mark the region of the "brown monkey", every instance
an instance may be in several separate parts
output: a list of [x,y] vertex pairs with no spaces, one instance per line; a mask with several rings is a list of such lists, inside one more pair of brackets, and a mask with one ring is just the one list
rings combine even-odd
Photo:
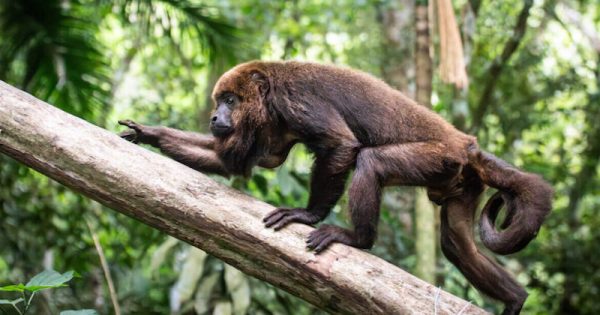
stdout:
[[[315,157],[307,208],[279,208],[263,218],[266,225],[277,230],[292,222],[314,224],[324,219],[343,193],[346,180],[351,169],[355,169],[349,189],[349,206],[354,230],[349,230],[330,225],[321,225],[308,236],[307,246],[319,253],[335,242],[361,248],[371,248],[375,240],[382,188],[391,185],[427,186],[430,199],[441,205],[441,244],[444,253],[477,289],[505,304],[504,314],[518,314],[527,296],[526,291],[497,263],[480,252],[474,243],[473,222],[479,198],[486,184],[499,190],[485,205],[480,220],[481,239],[485,246],[499,254],[509,254],[519,251],[535,237],[545,217],[551,209],[552,188],[538,176],[521,171],[488,153],[480,151],[475,138],[459,131],[435,113],[417,104],[376,78],[358,71],[319,64],[295,62],[255,62],[239,65],[223,75],[214,88],[213,97],[216,107],[210,125],[213,137],[162,127],[143,126],[130,121],[119,122],[133,129],[121,135],[126,139],[152,145],[173,158],[197,170],[225,175],[248,175],[254,165],[273,168],[282,164],[294,143],[303,142]],[[504,204],[507,214],[499,232],[495,227],[496,215]]]

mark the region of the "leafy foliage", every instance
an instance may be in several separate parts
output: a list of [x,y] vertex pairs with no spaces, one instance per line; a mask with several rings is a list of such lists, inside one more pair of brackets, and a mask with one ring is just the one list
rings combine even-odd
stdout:
[[94,112],[98,112],[108,103],[109,65],[102,52],[104,48],[96,39],[96,35],[99,31],[98,24],[101,18],[89,5],[89,1],[70,1],[68,6],[63,2],[56,0],[45,1],[27,0],[25,1],[5,1],[0,8],[0,38],[3,38],[0,47],[0,77],[9,79],[25,90],[30,92],[79,116],[88,116]]
[[[14,310],[21,315],[26,314],[30,308],[31,304],[36,292],[43,290],[62,287],[66,286],[66,282],[70,281],[74,275],[74,271],[69,271],[61,274],[53,270],[46,270],[36,275],[26,284],[7,285],[7,286],[0,287],[0,291],[9,292],[18,292],[23,297],[12,300],[0,299],[0,311],[2,305],[11,305]],[[97,314],[95,310],[80,310],[76,311],[65,311],[60,313],[73,314]]]
[[[349,65],[387,79],[398,60],[412,58],[413,36],[402,37],[393,49],[386,49],[395,38],[384,38],[388,27],[396,33],[410,30],[394,29],[389,17],[412,21],[410,1],[344,0],[331,3],[318,0],[297,1],[101,0],[0,1],[0,78],[82,118],[113,129],[118,118],[128,117],[150,124],[161,124],[189,130],[206,130],[211,87],[218,76],[232,64],[248,59],[301,59]],[[528,287],[530,295],[524,311],[531,314],[594,314],[600,306],[596,298],[600,285],[596,255],[600,250],[600,223],[595,211],[600,205],[598,165],[600,142],[597,123],[600,104],[600,53],[591,45],[583,29],[566,18],[562,4],[580,12],[580,19],[599,29],[600,7],[595,1],[536,1],[531,9],[524,38],[497,78],[489,75],[490,68],[510,38],[523,1],[501,1],[459,1],[454,3],[466,47],[470,82],[468,90],[458,91],[434,78],[433,108],[466,130],[472,122],[474,110],[488,81],[496,81],[478,136],[481,146],[518,166],[543,175],[556,188],[555,208],[535,242],[519,255],[498,258]],[[0,155],[0,283],[18,283],[42,268],[80,271],[82,278],[70,286],[76,294],[61,294],[64,290],[46,290],[51,301],[33,300],[31,310],[93,308],[102,314],[111,312],[99,262],[85,221],[94,223],[117,285],[118,299],[124,313],[316,314],[320,312],[299,299],[240,273],[220,261],[82,197],[7,158]],[[301,145],[294,149],[285,165],[276,170],[257,170],[248,181],[217,179],[274,205],[298,207],[306,205],[312,156]],[[410,270],[415,266],[411,190],[389,188],[383,199],[379,239],[372,253]],[[438,283],[441,287],[498,313],[497,306],[478,294],[445,258],[438,261]],[[347,225],[344,196],[327,223]],[[415,92],[410,61],[400,74],[406,77],[408,94]],[[7,308],[27,302],[21,298],[0,300]],[[472,27],[467,17],[470,3],[478,5]],[[17,295],[31,283],[5,287]]]
[[73,278],[73,271],[65,272],[63,275],[53,270],[47,270],[40,273],[35,276],[25,285],[21,284],[16,285],[12,285],[0,287],[0,291],[12,291],[21,292],[28,291],[32,293],[45,289],[62,287],[66,285],[64,284],[69,281]]

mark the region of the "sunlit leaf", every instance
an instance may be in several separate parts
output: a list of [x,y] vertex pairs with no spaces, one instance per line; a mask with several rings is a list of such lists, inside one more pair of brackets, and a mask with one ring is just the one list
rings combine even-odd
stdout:
[[0,291],[6,291],[23,292],[25,289],[25,285],[21,284],[16,284],[18,285],[11,285],[0,287]]
[[209,311],[213,307],[210,303],[212,293],[214,289],[220,278],[221,274],[219,273],[213,273],[204,278],[200,283],[196,291],[194,303],[194,308],[197,314],[204,314]]
[[233,308],[232,311],[234,315],[241,315],[246,314],[247,309],[250,305],[251,300],[250,289],[247,278],[242,272],[231,266],[225,263],[225,276],[224,276],[227,287],[232,299]]
[[178,240],[172,237],[168,237],[167,240],[160,245],[153,254],[151,260],[150,271],[151,273],[157,270],[163,263],[169,254],[171,250],[174,246],[178,244]]
[[170,293],[171,307],[172,311],[178,311],[182,303],[186,302],[190,300],[195,290],[199,280],[202,275],[204,268],[204,262],[207,256],[205,252],[199,249],[189,246],[188,255],[185,261],[179,277],[175,284],[171,289]]
[[281,168],[277,173],[277,179],[279,184],[279,188],[281,192],[284,196],[288,195],[292,192],[294,179],[290,176],[289,172],[287,169]]
[[55,288],[65,286],[65,283],[69,281],[73,278],[74,272],[72,271],[68,271],[62,274],[59,273],[53,270],[46,270],[33,277],[25,286],[24,290],[25,289],[29,291],[34,292],[45,289],[51,288]]
[[215,306],[214,310],[212,314],[215,315],[232,315],[232,306],[230,302],[228,301],[219,301]]

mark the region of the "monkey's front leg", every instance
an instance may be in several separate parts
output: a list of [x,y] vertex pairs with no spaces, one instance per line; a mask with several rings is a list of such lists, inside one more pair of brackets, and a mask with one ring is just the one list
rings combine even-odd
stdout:
[[330,211],[335,205],[343,193],[345,184],[349,171],[348,169],[336,172],[331,169],[331,161],[330,157],[317,157],[311,175],[311,184],[309,201],[307,208],[279,208],[273,211],[266,216],[263,221],[267,227],[272,227],[277,231],[292,222],[302,223],[310,225],[321,221],[328,215]]
[[318,253],[324,250],[333,243],[340,243],[359,248],[367,249],[372,247],[375,240],[379,213],[382,183],[377,172],[375,161],[371,158],[369,149],[364,149],[357,155],[356,167],[348,193],[349,197],[349,205],[354,231],[335,226],[326,224],[311,232],[307,241],[308,247]]
[[214,150],[214,138],[210,136],[159,126],[147,126],[136,123],[130,120],[119,121],[119,124],[129,127],[131,129],[121,133],[120,136],[130,142],[148,144],[160,149],[163,153],[177,161],[199,171],[207,173],[218,174],[224,176],[229,176],[229,175],[222,162]]

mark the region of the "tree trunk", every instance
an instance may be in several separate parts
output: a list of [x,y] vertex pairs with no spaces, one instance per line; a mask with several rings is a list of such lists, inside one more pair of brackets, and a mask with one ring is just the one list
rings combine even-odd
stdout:
[[414,99],[414,88],[409,88],[410,84],[414,79],[414,47],[415,35],[413,22],[414,20],[414,1],[410,0],[398,0],[388,3],[377,3],[376,7],[377,15],[377,20],[381,27],[383,36],[382,47],[381,73],[386,82],[410,97]]
[[[380,25],[383,36],[381,43],[382,55],[380,63],[381,74],[384,81],[394,88],[414,99],[415,94],[414,83],[414,73],[415,69],[414,58],[415,41],[414,22],[414,0],[398,0],[389,2],[376,2],[375,7],[377,14],[377,21]],[[394,189],[385,189],[384,206],[389,209],[393,219],[401,223],[402,231],[394,231],[392,226],[380,225],[379,232],[379,238],[389,237],[393,238],[402,233],[410,236],[414,230],[414,222],[413,218],[415,191],[415,187],[398,187]],[[390,256],[394,258],[402,258],[403,253]],[[394,202],[385,202],[390,199]]]
[[[430,283],[435,283],[436,275],[436,240],[437,236],[436,221],[436,209],[428,199],[425,189],[418,189],[415,205],[415,240],[416,262],[415,275],[420,278]],[[428,11],[428,5],[427,1],[418,1],[415,12],[416,38],[416,50],[415,54],[416,64],[416,99],[418,103],[431,108],[432,76],[432,60],[430,54],[430,41]]]
[[431,106],[432,78],[432,61],[430,53],[430,36],[428,10],[428,2],[422,0],[417,2],[415,13],[416,39],[415,61],[416,65],[416,101],[421,104],[430,108]]
[[204,250],[248,274],[261,279],[300,297],[326,311],[337,314],[393,314],[434,313],[434,309],[440,314],[482,314],[486,312],[463,300],[438,289],[386,262],[363,251],[338,244],[318,256],[306,250],[305,239],[313,228],[295,223],[279,232],[264,228],[261,218],[274,207],[215,182],[206,176],[172,160],[130,143],[109,132],[70,115],[0,81],[0,151],[69,187],[118,211]]

